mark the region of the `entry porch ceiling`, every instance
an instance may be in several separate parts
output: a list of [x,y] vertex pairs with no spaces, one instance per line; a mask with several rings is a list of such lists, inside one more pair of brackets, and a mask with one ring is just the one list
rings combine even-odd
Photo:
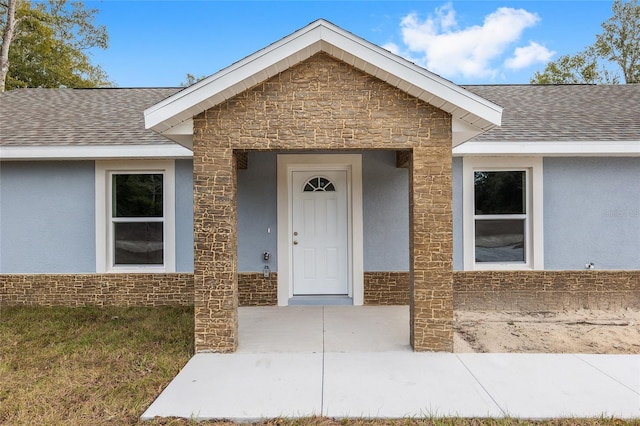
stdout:
[[320,52],[324,52],[411,95],[451,114],[453,119],[453,147],[501,124],[502,107],[476,95],[433,73],[382,48],[356,36],[324,20],[319,20],[212,75],[145,110],[145,126],[189,148],[192,146],[193,120],[194,116],[235,96],[302,62]]

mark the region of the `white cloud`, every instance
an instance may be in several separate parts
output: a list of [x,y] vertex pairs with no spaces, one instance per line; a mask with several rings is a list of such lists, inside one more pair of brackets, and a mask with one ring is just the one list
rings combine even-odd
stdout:
[[[425,19],[421,20],[416,12],[407,15],[400,23],[404,49],[392,44],[387,44],[398,52],[432,71],[447,77],[462,76],[468,78],[494,78],[498,73],[503,56],[510,53],[510,49],[520,38],[524,30],[537,24],[540,19],[538,15],[525,10],[502,7],[486,16],[483,24],[460,28],[456,19],[456,13],[451,3],[446,3]],[[515,52],[510,64],[514,65],[524,63],[525,54],[535,54],[531,44],[523,51]],[[535,57],[542,58],[544,53],[540,50]]]
[[526,68],[536,63],[546,63],[550,61],[552,56],[556,53],[535,42],[531,42],[527,47],[519,47],[515,49],[513,56],[505,61],[505,66],[510,69],[516,70]]
[[389,43],[383,45],[382,47],[387,50],[397,55],[401,55],[402,54],[398,45],[394,44],[396,43],[389,42]]

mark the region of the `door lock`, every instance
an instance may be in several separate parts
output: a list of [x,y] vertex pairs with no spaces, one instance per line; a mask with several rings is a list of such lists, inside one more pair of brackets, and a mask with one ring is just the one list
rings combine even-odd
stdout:
[[297,234],[299,233],[294,231],[293,235],[295,236],[299,235]]

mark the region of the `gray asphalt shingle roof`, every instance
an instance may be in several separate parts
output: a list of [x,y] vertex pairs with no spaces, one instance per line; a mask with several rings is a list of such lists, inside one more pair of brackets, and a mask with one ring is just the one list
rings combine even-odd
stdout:
[[538,142],[551,141],[640,141],[640,84],[634,85],[509,85],[487,86],[463,86],[468,90],[503,107],[502,125],[476,137],[474,141]]
[[[144,128],[143,110],[181,90],[176,88],[134,88],[130,89],[17,89],[0,94],[0,145],[100,145],[155,144],[174,144],[169,139]],[[473,86],[462,86],[478,95],[504,107],[502,126],[477,137],[475,141],[533,142],[574,141],[640,141],[640,85],[606,85],[598,86],[576,85],[499,85]]]
[[43,145],[50,146],[73,145],[87,145],[174,144],[169,139],[150,130],[145,130],[143,110],[175,93],[180,89],[172,88],[139,88],[135,89],[16,89],[0,94],[0,145]]

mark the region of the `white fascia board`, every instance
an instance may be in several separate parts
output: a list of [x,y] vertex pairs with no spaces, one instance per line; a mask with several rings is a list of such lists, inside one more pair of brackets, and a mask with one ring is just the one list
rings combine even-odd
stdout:
[[180,145],[97,145],[86,146],[0,146],[0,161],[29,160],[91,160],[114,159],[134,159],[153,158],[176,159],[187,159],[192,158],[192,151]]
[[479,156],[494,156],[498,155],[521,156],[556,156],[560,157],[573,156],[640,156],[640,141],[548,141],[510,142],[506,141],[496,142],[478,142],[470,141],[453,148],[453,156],[460,156],[470,155]]
[[478,96],[386,50],[323,20],[319,20],[298,31],[145,110],[145,127],[162,133],[203,111],[304,60],[321,50],[334,55],[333,47],[341,51],[350,64],[370,74],[378,74],[381,69],[386,75],[385,81],[390,81],[389,75],[397,77],[396,87],[402,87],[405,91],[422,93],[420,98],[435,105],[480,129],[479,133],[501,124],[502,107]]

